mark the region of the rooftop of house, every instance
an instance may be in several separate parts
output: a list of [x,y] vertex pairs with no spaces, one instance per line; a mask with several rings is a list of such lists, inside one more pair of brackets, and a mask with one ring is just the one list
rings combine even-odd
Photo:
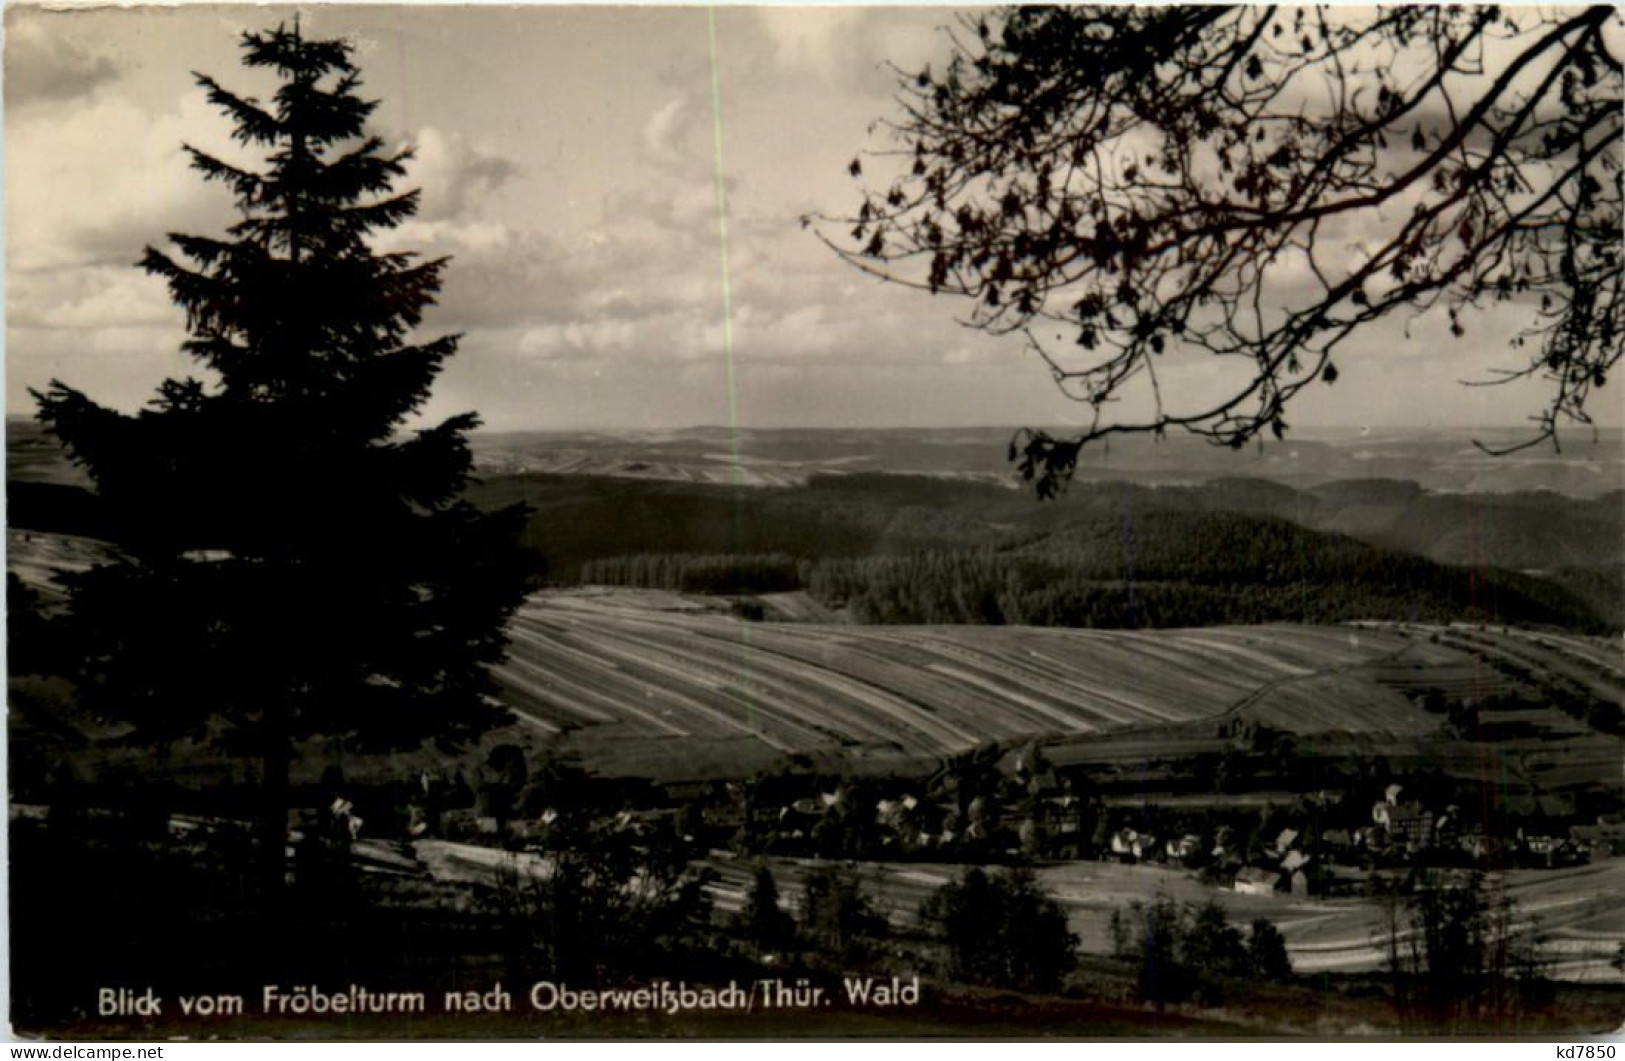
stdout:
[[1262,867],[1248,866],[1243,868],[1236,873],[1236,880],[1242,883],[1273,884],[1278,880],[1280,875],[1278,871]]

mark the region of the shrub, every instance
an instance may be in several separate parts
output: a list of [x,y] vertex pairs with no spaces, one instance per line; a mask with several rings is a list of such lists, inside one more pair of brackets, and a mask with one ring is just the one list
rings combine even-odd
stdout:
[[1284,938],[1278,928],[1267,919],[1259,918],[1252,922],[1247,954],[1252,976],[1272,982],[1285,982],[1291,978],[1292,969]]
[[864,890],[856,875],[848,871],[827,868],[815,871],[807,877],[803,890],[800,928],[802,937],[809,949],[836,966],[843,968],[861,968],[873,957],[876,942],[888,933],[887,920]]
[[770,869],[764,864],[757,868],[752,886],[744,906],[735,918],[734,926],[759,956],[784,950],[795,946],[795,921],[780,907],[777,883]]
[[1016,869],[990,876],[979,868],[970,868],[960,881],[948,883],[931,896],[921,910],[922,920],[936,928],[948,946],[952,976],[965,982],[1023,990],[1053,991],[1076,963],[1077,937],[1069,931],[1065,911],[1041,890],[1031,870]]
[[646,843],[614,828],[592,827],[552,852],[548,871],[524,874],[516,858],[499,867],[492,900],[511,946],[510,960],[518,973],[608,982],[664,967],[666,962],[696,952],[710,919],[711,899],[705,890],[708,874],[691,872],[679,845],[661,836]]
[[1502,1027],[1520,1014],[1546,1006],[1552,1000],[1546,964],[1540,953],[1541,937],[1533,918],[1521,932],[1514,929],[1518,916],[1516,904],[1506,896],[1489,894],[1483,874],[1475,871],[1464,874],[1423,874],[1402,909],[1396,902],[1385,920],[1383,943],[1393,984],[1393,999],[1402,1016],[1417,1018],[1431,1031]]
[[1254,920],[1248,938],[1228,923],[1222,908],[1213,900],[1201,905],[1176,903],[1172,898],[1160,894],[1149,903],[1135,901],[1113,913],[1110,928],[1115,956],[1135,964],[1138,997],[1157,1006],[1193,1000],[1208,1004],[1221,1003],[1228,988],[1250,976],[1285,982],[1292,972],[1280,931],[1267,919]]

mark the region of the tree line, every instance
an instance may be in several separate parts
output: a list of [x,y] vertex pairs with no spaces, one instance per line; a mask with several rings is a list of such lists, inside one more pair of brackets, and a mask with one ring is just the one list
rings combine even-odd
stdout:
[[1328,623],[1357,619],[1425,622],[1480,621],[1551,624],[1590,632],[1608,630],[1609,623],[1575,595],[1538,578],[1492,569],[1462,569],[1369,545],[1345,536],[1309,530],[1287,520],[1211,512],[1155,512],[1130,521],[1095,518],[1002,544],[869,555],[796,557],[786,553],[644,553],[588,561],[580,567],[580,582],[735,595],[801,590],[861,623],[1030,625],[1134,628],[1294,622]]

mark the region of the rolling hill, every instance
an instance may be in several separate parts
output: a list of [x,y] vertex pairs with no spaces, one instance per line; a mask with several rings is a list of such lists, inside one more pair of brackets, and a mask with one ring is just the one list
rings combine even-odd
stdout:
[[[1189,439],[1121,439],[1083,454],[1074,487],[1055,503],[1039,505],[1017,485],[1003,455],[1008,432],[990,428],[926,430],[765,430],[698,428],[663,432],[522,432],[481,434],[474,439],[476,468],[485,479],[470,494],[481,505],[525,500],[536,508],[529,541],[567,581],[583,559],[636,552],[787,552],[797,556],[848,556],[993,543],[1004,533],[1035,534],[1090,517],[1132,518],[1149,511],[1215,511],[1286,519],[1310,529],[1346,534],[1377,546],[1460,566],[1537,571],[1625,564],[1625,435],[1610,431],[1558,453],[1539,450],[1495,458],[1475,448],[1458,432],[1330,433],[1237,453]],[[13,417],[7,420],[7,476],[12,525],[97,537],[96,515],[82,474],[35,422]],[[1512,440],[1505,432],[1484,432],[1491,443]]]
[[[1438,731],[1442,720],[1415,705],[1416,693],[1429,686],[1484,691],[1498,682],[1472,643],[1441,643],[1404,629],[1312,626],[1217,627],[1193,630],[1108,631],[952,626],[864,627],[742,622],[689,597],[661,592],[590,589],[535,594],[514,620],[509,660],[496,673],[530,737],[574,754],[600,772],[657,777],[740,776],[799,755],[897,769],[991,742],[1161,729],[1242,710],[1289,731],[1408,740]],[[1590,660],[1620,683],[1625,661],[1610,659],[1608,642],[1542,634],[1542,644],[1511,638],[1518,645]]]

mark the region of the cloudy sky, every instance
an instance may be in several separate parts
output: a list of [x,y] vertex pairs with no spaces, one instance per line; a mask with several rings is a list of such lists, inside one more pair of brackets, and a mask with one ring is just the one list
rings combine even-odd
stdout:
[[[440,381],[429,416],[477,408],[492,428],[666,427],[734,423],[749,426],[908,426],[1066,422],[1075,413],[1020,344],[960,328],[955,303],[875,282],[846,267],[798,224],[803,213],[852,209],[857,195],[846,165],[860,148],[885,146],[869,126],[895,110],[887,60],[913,70],[941,51],[946,14],[922,9],[718,9],[714,66],[706,9],[308,7],[307,31],[356,40],[367,94],[382,101],[373,128],[387,140],[418,145],[411,181],[423,189],[423,210],[395,240],[400,246],[455,257],[429,328],[468,333]],[[207,105],[188,72],[196,69],[252,94],[266,84],[238,67],[237,34],[292,15],[289,7],[44,12],[8,7],[5,44],[6,412],[31,412],[27,390],[57,377],[123,409],[139,407],[162,377],[197,372],[178,351],[183,321],[161,284],[130,264],[169,230],[213,234],[233,218],[229,194],[187,170],[182,141],[231,156],[228,123]],[[1395,321],[1349,343],[1336,392],[1305,393],[1293,409],[1296,426],[1517,425],[1540,408],[1540,390],[1458,386],[1512,360],[1491,326],[1480,343],[1443,341],[1446,321],[1422,320],[1405,337]],[[719,164],[726,196],[726,262],[717,187]],[[731,322],[724,315],[724,273],[731,296]],[[1618,406],[1594,411],[1617,426]]]

